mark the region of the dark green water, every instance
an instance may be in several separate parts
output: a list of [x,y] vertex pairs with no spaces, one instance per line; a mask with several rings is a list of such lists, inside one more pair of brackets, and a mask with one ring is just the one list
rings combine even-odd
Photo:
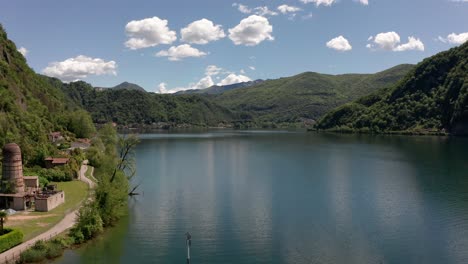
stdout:
[[77,251],[67,251],[59,263],[185,263],[185,232],[190,231],[193,237],[192,250],[192,263],[214,264],[225,263],[241,264],[258,263],[468,263],[468,139],[456,138],[340,135],[304,133],[214,131],[201,133],[144,135],[136,151],[138,175],[136,183],[140,183],[142,195],[130,201],[128,217],[102,237]]

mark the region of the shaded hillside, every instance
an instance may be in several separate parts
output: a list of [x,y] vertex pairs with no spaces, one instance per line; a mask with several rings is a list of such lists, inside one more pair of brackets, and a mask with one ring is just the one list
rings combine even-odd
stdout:
[[374,74],[357,74],[331,75],[308,72],[291,77],[269,80],[245,89],[237,89],[229,91],[210,97],[215,102],[234,111],[251,115],[260,123],[294,123],[304,119],[311,119],[315,120],[331,109],[379,89],[393,85],[411,69],[413,65],[400,65],[385,71]]
[[[96,123],[115,122],[122,125],[144,124],[148,125],[161,122],[166,123],[170,126],[181,124],[186,124],[200,126],[215,126],[232,122],[234,115],[228,110],[215,104],[204,98],[197,96],[187,95],[177,96],[166,94],[160,94],[148,93],[135,90],[119,89],[97,90],[87,83],[80,81],[62,85],[63,91],[78,105],[89,111]],[[51,82],[54,80],[49,78]]]
[[233,84],[221,86],[215,85],[208,88],[202,89],[194,89],[182,91],[176,93],[174,93],[178,95],[183,94],[220,94],[224,92],[236,89],[250,87],[261,83],[265,81],[260,79],[258,80],[252,81]]
[[22,149],[25,162],[33,164],[41,163],[44,156],[54,150],[48,141],[48,134],[52,131],[59,130],[63,131],[67,130],[76,133],[86,132],[74,125],[81,120],[90,121],[89,115],[82,111],[73,111],[78,109],[66,103],[67,99],[61,90],[47,82],[33,71],[27,64],[25,58],[18,52],[15,44],[7,38],[7,34],[0,24],[0,147],[9,142],[17,142]]
[[466,134],[468,130],[468,42],[460,46],[438,54],[419,63],[405,78],[392,88],[362,98],[352,103],[340,107],[325,115],[316,126],[320,129],[329,129],[347,131],[380,132],[401,131],[426,132],[448,132],[456,134]]

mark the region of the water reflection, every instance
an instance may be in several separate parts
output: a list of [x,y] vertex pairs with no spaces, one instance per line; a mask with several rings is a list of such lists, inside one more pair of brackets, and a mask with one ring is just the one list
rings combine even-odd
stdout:
[[[146,135],[137,150],[138,181],[142,183],[142,196],[131,202],[128,223],[116,228],[121,231],[120,236],[109,236],[95,242],[96,246],[67,254],[61,263],[96,263],[91,260],[106,259],[108,252],[113,252],[112,263],[182,263],[185,258],[184,232],[189,231],[193,234],[193,262],[199,263],[388,263],[468,263],[468,182],[466,154],[468,140],[426,137],[407,137],[290,133],[253,133],[216,131],[193,134],[168,134]],[[104,243],[110,248],[98,246]]]

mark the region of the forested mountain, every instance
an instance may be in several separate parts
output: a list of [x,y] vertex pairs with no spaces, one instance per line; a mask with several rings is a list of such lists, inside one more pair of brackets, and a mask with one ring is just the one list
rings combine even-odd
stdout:
[[395,86],[362,98],[356,101],[337,108],[323,117],[316,127],[320,129],[328,129],[344,131],[381,132],[403,132],[432,133],[446,132],[457,134],[467,134],[468,130],[468,42],[460,46],[438,54],[426,59],[420,63],[401,81]]
[[134,90],[144,92],[146,92],[146,90],[140,86],[136,84],[127,82],[124,82],[120,84],[113,87],[106,88],[104,87],[96,87],[96,89],[101,90],[107,89],[122,90]]
[[9,142],[17,142],[23,150],[24,162],[32,164],[40,163],[46,155],[53,151],[53,147],[48,140],[48,134],[54,130],[74,132],[78,136],[87,136],[94,128],[88,113],[73,106],[61,90],[45,81],[30,68],[22,54],[18,52],[15,44],[7,38],[7,34],[0,24],[0,147]]
[[405,75],[414,66],[410,65],[400,65],[375,74],[357,74],[331,75],[308,72],[291,77],[269,80],[245,89],[237,89],[225,92],[221,94],[209,97],[215,102],[233,111],[250,115],[259,123],[294,123],[306,119],[316,120],[328,111],[340,105],[344,104],[382,88],[392,86]]
[[[186,95],[176,96],[168,94],[157,94],[144,92],[136,90],[118,89],[106,89],[102,90],[96,89],[86,82],[79,81],[66,84],[60,83],[61,88],[75,104],[89,111],[96,123],[115,122],[121,125],[150,125],[156,123],[168,123],[161,126],[193,125],[200,126],[216,126],[233,122],[236,118],[234,114],[230,111],[213,103],[205,98],[193,95]],[[44,77],[52,83],[59,83],[58,79]]]
[[265,81],[264,80],[259,80],[261,79],[253,81],[245,82],[219,86],[217,85],[212,86],[208,88],[202,89],[194,89],[182,91],[176,93],[177,95],[182,94],[220,94],[227,91],[241,88],[245,88],[253,86],[261,83]]
[[374,74],[361,74],[329,75],[314,73],[305,73],[291,77],[265,81],[257,81],[221,87],[216,86],[193,93],[176,95],[147,93],[136,89],[96,89],[84,82],[73,82],[65,85],[57,79],[44,77],[50,83],[64,91],[77,107],[82,107],[91,113],[94,122],[101,123],[112,121],[122,125],[152,125],[170,127],[182,125],[209,126],[265,127],[288,126],[304,122],[312,122],[330,109],[381,88],[393,85],[413,67],[409,65],[400,65],[385,71]]

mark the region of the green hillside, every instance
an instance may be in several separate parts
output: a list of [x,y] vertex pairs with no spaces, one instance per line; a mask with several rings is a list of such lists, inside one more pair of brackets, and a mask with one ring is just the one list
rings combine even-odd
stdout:
[[219,95],[209,97],[215,102],[231,110],[249,115],[260,123],[294,123],[306,119],[316,120],[328,111],[338,106],[356,99],[362,96],[367,95],[376,90],[393,85],[407,73],[413,66],[409,65],[400,65],[385,71],[374,74],[357,74],[331,75],[308,72],[291,77],[265,81],[259,84],[243,89],[237,89],[225,92]]
[[[24,57],[18,52],[15,44],[7,38],[7,34],[0,24],[0,147],[9,142],[17,142],[22,149],[25,162],[31,164],[41,163],[44,157],[54,151],[54,147],[48,142],[48,134],[53,131],[68,131],[76,133],[86,137],[89,131],[82,128],[87,126],[80,121],[90,121],[89,115],[85,112],[76,108],[71,105],[62,91],[46,82],[29,67]],[[90,130],[94,128],[91,123]]]
[[97,88],[100,89],[107,89],[124,90],[135,90],[139,91],[146,92],[146,90],[140,86],[136,84],[127,82],[123,82],[123,83],[117,85],[113,87],[107,88]]
[[421,62],[401,81],[393,87],[360,99],[352,103],[347,104],[336,109],[324,116],[317,125],[317,129],[327,129],[344,131],[379,132],[401,132],[434,133],[447,132],[455,134],[466,134],[468,130],[468,42],[460,46],[438,54]]
[[[78,106],[82,107],[91,113],[93,119],[95,123],[115,122],[121,125],[152,125],[170,127],[181,125],[208,126],[216,126],[233,122],[234,114],[230,111],[213,103],[205,98],[194,95],[183,95],[177,96],[166,94],[160,94],[148,93],[136,90],[118,89],[110,89],[102,90],[96,89],[87,83],[80,81],[67,84],[60,84],[63,90]],[[58,79],[44,77],[52,83],[59,83]]]

